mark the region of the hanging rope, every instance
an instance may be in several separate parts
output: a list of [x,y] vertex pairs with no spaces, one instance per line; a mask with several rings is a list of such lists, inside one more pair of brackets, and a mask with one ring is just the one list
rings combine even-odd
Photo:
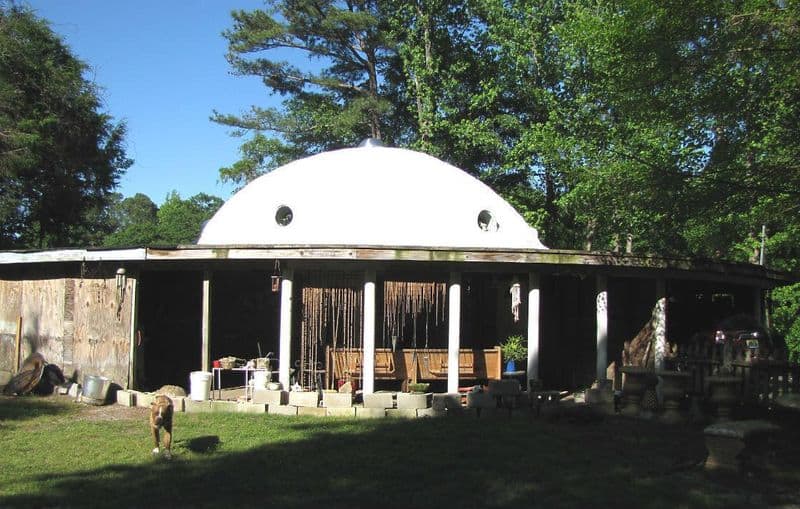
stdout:
[[385,281],[384,286],[384,313],[383,346],[388,347],[387,342],[394,336],[404,338],[407,324],[410,319],[412,329],[411,333],[412,347],[417,348],[418,330],[418,320],[423,319],[425,347],[428,347],[431,329],[430,324],[432,317],[435,327],[444,322],[446,310],[446,297],[447,285],[443,282],[429,282]]

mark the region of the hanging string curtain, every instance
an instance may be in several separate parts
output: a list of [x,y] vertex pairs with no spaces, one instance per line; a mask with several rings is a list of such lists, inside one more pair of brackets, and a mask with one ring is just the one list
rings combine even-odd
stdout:
[[392,337],[407,338],[406,326],[410,323],[412,328],[411,337],[415,348],[419,337],[418,324],[420,321],[424,327],[425,348],[430,338],[430,324],[437,326],[445,321],[447,284],[442,282],[396,281],[385,281],[384,286],[384,323],[383,346],[388,347],[388,343]]
[[325,364],[325,347],[352,349],[361,349],[363,334],[361,317],[363,309],[363,287],[359,278],[343,273],[316,273],[308,276],[307,280],[302,289],[302,317],[300,362],[301,370],[301,385],[312,388],[317,382],[314,378],[317,370],[322,369]]

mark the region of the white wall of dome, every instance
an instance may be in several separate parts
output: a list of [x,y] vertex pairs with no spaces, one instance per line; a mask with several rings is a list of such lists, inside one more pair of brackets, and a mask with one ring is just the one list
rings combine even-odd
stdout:
[[463,171],[429,155],[405,149],[383,147],[373,143],[365,143],[359,147],[326,152],[292,162],[256,179],[230,198],[204,228],[198,243],[202,245],[341,245],[395,247],[409,246],[446,248],[547,249],[539,240],[537,231],[528,225],[517,211],[489,187]]

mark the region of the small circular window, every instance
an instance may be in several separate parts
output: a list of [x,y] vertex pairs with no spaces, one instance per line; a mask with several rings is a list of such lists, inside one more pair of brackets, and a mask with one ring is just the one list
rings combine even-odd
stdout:
[[291,223],[293,217],[293,213],[291,208],[282,204],[277,210],[275,217],[276,223],[281,226],[286,226]]
[[483,210],[478,214],[477,223],[479,228],[484,231],[496,231],[499,229],[499,225],[493,214],[487,210]]

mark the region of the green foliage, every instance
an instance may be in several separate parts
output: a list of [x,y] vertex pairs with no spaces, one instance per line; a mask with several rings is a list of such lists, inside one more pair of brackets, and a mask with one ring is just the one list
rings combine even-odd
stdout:
[[48,25],[26,9],[4,3],[0,7],[0,139],[0,248],[45,247],[94,243],[107,232],[106,211],[111,192],[117,185],[120,177],[131,162],[124,154],[125,124],[114,124],[109,116],[100,112],[102,106],[95,86],[83,77],[87,66],[75,57]]
[[772,293],[772,299],[774,304],[773,319],[773,325],[778,334],[784,337],[789,351],[791,360],[796,362],[800,362],[800,282],[775,289]]
[[503,359],[517,361],[526,361],[528,356],[527,343],[524,337],[520,335],[512,335],[500,344],[501,348]]
[[158,234],[157,212],[158,208],[148,196],[138,193],[132,197],[121,199],[121,195],[116,195],[115,200],[111,207],[112,214],[115,230],[104,239],[104,245],[110,247],[150,246],[156,241]]
[[186,200],[182,200],[177,192],[172,191],[157,212],[158,225],[156,241],[161,244],[172,245],[195,243],[200,234],[203,224],[211,218],[214,214],[224,203],[220,198],[200,193]]

